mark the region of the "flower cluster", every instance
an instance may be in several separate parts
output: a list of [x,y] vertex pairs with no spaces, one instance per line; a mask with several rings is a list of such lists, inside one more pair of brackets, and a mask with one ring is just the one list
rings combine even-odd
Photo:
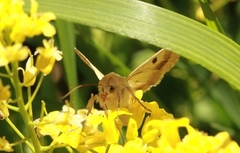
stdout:
[[[41,119],[35,121],[35,124],[40,136],[50,135],[53,140],[49,147],[57,145],[71,146],[80,152],[107,152],[111,153],[118,152],[136,152],[140,153],[149,152],[155,153],[174,152],[190,152],[188,153],[196,152],[203,153],[210,152],[214,153],[221,152],[221,153],[240,152],[240,149],[237,143],[231,140],[229,134],[226,132],[222,132],[214,136],[209,136],[202,132],[195,130],[189,123],[189,119],[186,118],[174,119],[172,115],[167,113],[162,108],[161,110],[156,102],[142,102],[141,106],[138,102],[133,102],[130,110],[122,108],[113,111],[109,110],[106,112],[93,109],[87,117],[87,110],[83,109],[76,112],[70,107],[68,105],[64,105],[62,111],[51,112]],[[182,138],[180,137],[179,128],[186,128],[187,134]],[[138,91],[136,96],[141,97],[141,91]],[[145,110],[142,106],[142,105],[152,111]]]
[[[0,119],[7,121],[7,122],[19,136],[22,139],[16,143],[9,144],[5,137],[0,138],[0,150],[9,151],[13,151],[12,146],[25,142],[32,151],[36,150],[36,152],[41,149],[37,149],[39,145],[36,134],[34,131],[34,126],[29,124],[29,123],[33,122],[31,117],[32,111],[31,107],[33,100],[37,93],[44,76],[50,73],[56,60],[62,60],[61,52],[54,45],[53,37],[56,32],[55,27],[51,25],[50,21],[56,19],[55,15],[51,12],[43,13],[37,13],[38,4],[35,0],[31,0],[31,7],[30,14],[25,13],[23,10],[24,0],[1,0],[0,3],[0,68],[5,70],[0,72]],[[33,144],[33,145],[29,143],[24,136],[14,125],[9,118],[10,113],[9,109],[10,109],[19,113],[24,121],[25,125],[28,126]],[[32,55],[28,47],[23,45],[27,38],[31,38],[38,35],[42,35],[46,37],[43,40],[43,47],[39,46],[36,50],[34,55]],[[23,94],[22,89],[27,86],[28,94],[26,99]],[[19,67],[19,62],[27,60],[25,68]],[[38,83],[37,88],[33,91],[31,91],[31,86],[37,83]],[[33,56],[38,56],[35,65]],[[40,79],[36,82],[37,75],[40,75]],[[6,84],[7,78],[12,84]],[[14,94],[9,90],[13,87]],[[11,104],[13,103],[17,103],[17,107]],[[23,79],[22,79],[18,76],[23,76]],[[17,99],[12,99],[13,96]]]

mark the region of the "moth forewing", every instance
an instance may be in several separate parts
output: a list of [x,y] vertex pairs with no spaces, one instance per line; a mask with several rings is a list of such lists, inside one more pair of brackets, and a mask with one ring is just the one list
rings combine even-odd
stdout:
[[159,84],[164,75],[170,70],[172,69],[177,62],[179,58],[179,55],[170,51],[166,50],[167,49],[162,49],[156,53],[139,66],[131,73],[129,75],[127,78],[128,81],[135,90],[143,90],[144,92],[150,89],[151,87],[156,85]]
[[97,76],[100,81],[104,76],[90,61],[76,48],[74,48],[74,49],[77,54],[82,60],[84,62],[92,69]]

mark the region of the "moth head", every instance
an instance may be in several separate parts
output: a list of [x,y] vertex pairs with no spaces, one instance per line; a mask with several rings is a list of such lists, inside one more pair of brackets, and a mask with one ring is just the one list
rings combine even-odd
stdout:
[[131,96],[130,90],[130,86],[126,78],[118,75],[118,74],[111,72],[103,77],[99,82],[98,88],[99,90],[99,97],[98,101],[100,102],[100,105],[108,109],[116,109],[122,107],[128,108],[129,107],[129,103]]
[[117,74],[113,72],[112,72],[108,74],[103,77],[99,82],[99,92],[101,93],[114,94],[120,90],[121,90],[127,86],[128,86],[128,82],[127,81],[124,77],[120,76]]

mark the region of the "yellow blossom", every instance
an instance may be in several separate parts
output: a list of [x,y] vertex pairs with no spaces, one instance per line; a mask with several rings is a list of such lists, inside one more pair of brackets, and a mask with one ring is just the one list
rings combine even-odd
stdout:
[[[36,123],[36,127],[38,128],[38,132],[42,135],[49,135],[57,142],[61,142],[65,139],[65,135],[66,136],[72,137],[73,134],[77,132],[80,133],[82,130],[82,123],[85,119],[85,116],[82,116],[78,114],[75,114],[75,110],[68,106],[64,105],[63,107],[63,111],[62,112],[56,111],[51,112],[46,116]],[[61,136],[61,138],[57,138],[60,136]],[[60,134],[61,132],[62,136]]]
[[128,141],[124,146],[124,153],[145,153],[147,149],[147,145],[145,144],[144,143],[142,139],[140,138],[136,138],[136,139]]
[[9,116],[9,112],[7,106],[7,101],[5,100],[0,100],[0,119],[3,119]]
[[118,144],[112,144],[112,146],[111,144],[108,152],[111,153],[115,153],[120,152],[118,153],[124,152],[124,150],[123,146],[122,146]]
[[[139,153],[151,152],[152,153],[163,153],[167,152],[178,153],[182,152],[187,153],[203,152],[214,153],[224,153],[239,152],[240,149],[237,143],[231,140],[229,134],[225,132],[221,132],[215,136],[209,136],[202,132],[196,130],[190,126],[190,122],[188,118],[174,119],[171,114],[166,113],[164,109],[160,109],[156,102],[147,103],[141,102],[150,112],[144,108],[145,110],[139,113],[131,107],[135,107],[134,102],[130,108],[131,112],[125,108],[121,108],[114,110],[110,110],[100,111],[95,109],[91,110],[91,114],[87,115],[88,109],[83,109],[76,111],[70,107],[65,105],[61,112],[57,111],[49,113],[47,116],[43,117],[41,121],[36,126],[41,134],[46,135],[50,135],[53,139],[51,146],[59,144],[65,144],[70,146],[81,152],[106,152],[113,153],[117,152],[130,153],[134,152]],[[132,113],[145,114],[146,112],[150,114],[145,120],[142,119],[138,121],[137,116]],[[187,133],[181,140],[178,128],[186,128]],[[125,120],[128,116],[127,124],[120,124],[123,115]],[[139,129],[139,122],[143,123],[142,129]],[[126,133],[124,132],[122,126],[127,126]],[[137,108],[143,107],[137,101]],[[119,140],[123,140],[123,143],[119,143]],[[141,134],[138,133],[139,130]]]
[[35,53],[35,54],[39,54],[37,58],[36,64],[36,68],[40,71],[46,75],[50,73],[53,67],[56,60],[58,61],[62,59],[62,52],[58,50],[57,51],[57,47],[54,47],[54,41],[55,40],[51,39],[48,41],[44,39],[43,42],[44,47],[38,47]]
[[172,114],[168,114],[164,109],[160,108],[159,109],[158,103],[153,101],[153,102],[144,103],[144,104],[147,108],[151,110],[151,114],[146,118],[145,122],[146,122],[157,119],[159,120],[172,119],[173,119],[173,115]]
[[146,106],[143,104],[145,103],[140,101],[142,97],[143,93],[143,91],[141,90],[139,90],[135,92],[135,96],[140,100],[138,101],[134,100],[130,106],[129,112],[132,113],[131,118],[133,118],[137,123],[137,128],[139,128],[142,124],[145,114],[147,110],[142,106],[142,105]]
[[[163,145],[164,144],[172,148],[176,147],[177,143],[180,142],[180,137],[178,132],[178,128],[181,127],[187,127],[189,123],[189,120],[186,118],[181,118],[183,119],[174,120],[176,119],[168,120],[152,120],[148,122],[143,126],[142,133],[143,137],[147,143],[148,141],[149,145],[151,145],[155,147],[159,147]],[[147,137],[148,139],[148,140],[146,139]]]
[[[56,19],[55,15],[54,14],[50,12],[44,13],[43,14],[37,13],[38,4],[35,0],[31,0],[31,12],[30,16],[26,13],[23,11],[23,7],[24,1],[22,0],[6,0],[0,2],[0,16],[1,20],[0,25],[0,32],[7,42],[5,43],[11,44],[12,42],[21,43],[25,41],[26,37],[32,37],[38,35],[43,34],[48,37],[52,37],[56,32],[55,28],[49,23],[52,20]],[[3,38],[1,41],[4,42]]]
[[50,112],[47,116],[43,117],[41,121],[37,120],[34,122],[38,124],[36,126],[38,130],[38,132],[42,135],[49,135],[54,139],[59,135],[60,131],[60,127],[55,124],[53,124],[53,123],[60,113],[59,111],[52,111],[54,112]]
[[37,68],[33,66],[34,63],[32,55],[31,57],[29,57],[28,61],[27,61],[25,70],[23,74],[24,82],[24,86],[26,87],[31,86],[35,83],[37,71]]
[[7,100],[11,97],[11,93],[9,89],[10,89],[10,86],[9,85],[3,86],[2,81],[0,78],[0,100]]
[[31,0],[31,16],[32,22],[38,26],[34,29],[31,30],[35,31],[30,34],[33,36],[38,33],[43,33],[44,36],[48,37],[52,37],[56,32],[55,27],[50,24],[49,22],[56,19],[56,17],[52,12],[48,12],[41,14],[37,13],[38,5],[38,4],[35,0]]
[[124,115],[130,114],[124,109],[119,109],[114,111],[110,113],[109,113],[107,118],[104,118],[102,125],[104,134],[105,134],[105,139],[107,144],[117,143],[119,139],[120,134],[119,132],[119,128],[117,127],[115,119],[119,116],[123,115],[126,114]]
[[28,49],[27,47],[23,47],[22,45],[23,44],[17,43],[11,46],[8,46],[4,47],[0,42],[0,66],[4,66],[10,63],[10,62],[21,61],[26,59],[28,55]]
[[0,136],[0,151],[13,152],[14,150],[13,151],[12,147],[9,143],[5,138],[6,137],[2,137],[2,139]]
[[71,125],[64,125],[66,126],[62,126],[61,130],[61,134],[57,137],[54,140],[51,145],[56,144],[54,143],[59,144],[67,144],[74,148],[77,148],[79,144],[82,139],[82,136],[80,134],[82,130],[82,128],[77,126]]
[[126,132],[126,136],[127,140],[131,140],[136,139],[138,135],[138,131],[136,130],[138,130],[137,125],[137,123],[134,119],[130,118],[128,125],[128,127]]

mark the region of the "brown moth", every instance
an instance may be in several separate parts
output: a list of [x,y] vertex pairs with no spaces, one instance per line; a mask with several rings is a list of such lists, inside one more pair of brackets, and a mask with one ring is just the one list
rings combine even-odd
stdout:
[[121,108],[125,108],[129,109],[131,100],[136,98],[134,92],[141,89],[144,93],[148,90],[153,86],[155,86],[160,82],[164,75],[166,73],[173,67],[174,67],[177,62],[179,58],[179,55],[165,49],[160,50],[151,57],[144,62],[126,77],[121,76],[113,72],[107,73],[109,74],[104,75],[83,55],[80,51],[75,48],[75,51],[78,55],[95,73],[100,81],[99,80],[98,87],[99,93],[95,95],[92,94],[87,106],[90,111],[95,101],[98,102],[103,109],[106,110],[110,109],[111,110]]

